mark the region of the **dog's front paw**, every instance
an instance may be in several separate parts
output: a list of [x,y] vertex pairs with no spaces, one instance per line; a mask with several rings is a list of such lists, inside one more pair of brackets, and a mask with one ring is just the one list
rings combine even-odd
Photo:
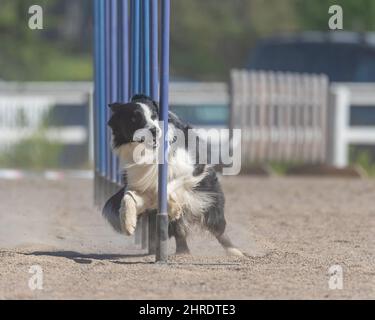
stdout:
[[133,197],[128,193],[126,193],[121,203],[120,214],[120,219],[122,231],[129,236],[134,234],[136,228],[137,220],[137,206],[135,201]]

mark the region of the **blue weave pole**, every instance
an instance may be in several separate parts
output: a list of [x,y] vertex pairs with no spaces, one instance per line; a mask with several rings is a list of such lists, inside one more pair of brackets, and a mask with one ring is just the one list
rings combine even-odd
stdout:
[[[111,19],[112,21],[111,12],[111,0],[106,0],[105,3],[105,107],[105,125],[109,121],[111,114],[111,110],[107,107],[111,102],[111,59]],[[106,177],[110,182],[112,179],[112,163],[113,155],[111,149],[110,143],[111,139],[111,133],[110,129],[107,125],[105,130],[106,136],[105,142],[106,158]]]
[[128,0],[121,0],[120,5],[119,15],[120,25],[120,35],[119,33],[120,41],[120,46],[119,50],[120,54],[120,71],[121,69],[120,78],[120,98],[122,102],[131,100],[129,94],[130,90],[129,75],[130,74],[129,65],[129,15]]
[[[119,77],[118,73],[119,69],[118,64],[118,52],[119,54],[118,39],[118,1],[116,0],[110,0],[110,57],[110,103],[119,102]],[[111,151],[111,172],[110,170],[111,177],[111,181],[115,183],[118,181],[118,176],[119,172],[118,167],[118,160],[116,156]]]
[[140,79],[141,74],[140,69],[140,39],[140,17],[141,19],[140,11],[141,9],[140,4],[140,0],[131,0],[131,15],[132,21],[131,25],[132,27],[131,52],[132,50],[131,59],[131,94],[132,96],[136,94],[140,93],[141,86]]
[[[130,73],[129,62],[129,13],[128,0],[121,0],[119,4],[120,7],[118,11],[119,29],[119,47],[118,49],[120,57],[119,58],[119,67],[120,71],[119,78],[119,97],[120,101],[125,102],[130,101],[130,86],[129,75]],[[121,184],[122,181],[121,174],[117,174],[117,183]],[[117,158],[116,169],[119,173],[119,162]]]
[[[158,55],[159,57],[158,48],[159,35],[158,24],[158,0],[151,0],[150,17],[150,49],[151,53],[150,60],[150,66],[151,96],[154,101],[159,101],[159,66]],[[156,254],[157,239],[156,241],[157,217],[156,218],[157,211],[155,210],[149,214],[149,236],[148,240],[149,246],[149,254]]]
[[99,192],[100,188],[100,163],[99,159],[100,155],[100,149],[98,141],[100,137],[99,128],[100,123],[99,116],[100,94],[98,89],[100,80],[99,65],[100,50],[99,31],[100,33],[99,20],[100,15],[99,12],[99,0],[95,0],[94,3],[94,101],[93,112],[94,152],[94,166],[95,170],[94,181],[94,202],[96,206],[100,204],[99,198],[100,198]]
[[99,15],[98,13],[99,21],[99,31],[98,35],[99,43],[99,55],[98,59],[99,75],[98,93],[99,97],[98,113],[99,119],[99,150],[100,154],[99,158],[100,166],[100,174],[103,178],[106,174],[106,136],[105,132],[107,131],[105,120],[105,114],[107,110],[106,106],[105,91],[105,30],[105,5],[104,1],[99,0],[98,5]]
[[151,30],[150,37],[151,37],[150,41],[151,59],[150,63],[151,81],[151,96],[154,101],[159,101],[159,77],[158,54],[158,0],[151,0]]
[[167,194],[168,170],[168,123],[169,101],[169,71],[170,49],[170,0],[162,0],[161,34],[161,41],[162,45],[161,52],[160,92],[160,112],[159,117],[162,124],[162,150],[161,163],[159,164],[158,195],[157,233],[156,258],[156,262],[167,262],[168,256],[168,249],[167,245],[168,239],[168,217]]
[[[143,94],[151,96],[155,101],[159,101],[160,109],[160,119],[163,124],[162,162],[159,166],[159,183],[158,212],[156,220],[158,240],[153,242],[149,240],[155,235],[155,218],[147,220],[143,219],[143,222],[149,221],[148,239],[149,253],[151,244],[156,242],[156,261],[167,262],[168,219],[167,208],[167,184],[168,166],[167,162],[168,144],[167,138],[168,132],[168,117],[169,57],[170,0],[94,0],[94,72],[95,102],[94,113],[95,165],[95,200],[98,205],[103,205],[121,186],[120,173],[118,160],[111,151],[111,132],[107,125],[111,112],[107,104],[115,102],[128,102],[134,94]],[[159,76],[159,56],[158,52],[159,36],[159,22],[158,11],[159,1],[162,7],[161,32],[161,63]],[[144,240],[146,227],[142,229]]]
[[142,57],[143,61],[142,62],[142,91],[145,95],[150,96],[151,92],[150,85],[151,87],[150,78],[150,71],[151,73],[150,66],[150,0],[142,0]]
[[[100,94],[98,89],[100,80],[99,65],[100,49],[100,45],[99,34],[100,30],[99,17],[100,17],[99,10],[99,0],[95,0],[94,3],[94,108],[93,112],[94,130],[94,141],[97,142],[100,136],[99,133],[99,124],[100,126],[99,116]],[[94,151],[95,173],[95,177],[100,171],[100,164],[99,157],[100,153],[99,148],[99,144],[94,142]]]

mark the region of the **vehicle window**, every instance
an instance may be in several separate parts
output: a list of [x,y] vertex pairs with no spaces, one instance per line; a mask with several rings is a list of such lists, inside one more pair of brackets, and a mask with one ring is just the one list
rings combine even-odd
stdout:
[[350,109],[350,125],[353,126],[374,126],[375,124],[375,107],[373,106],[352,106]]
[[367,55],[361,59],[359,63],[357,68],[355,77],[356,81],[361,82],[374,82],[375,80],[375,53],[373,56]]
[[375,81],[375,53],[369,52],[367,48],[358,45],[333,43],[291,43],[287,44],[268,44],[260,45],[256,51],[249,65],[249,69],[305,73],[327,74],[331,81],[346,82],[354,82]]
[[189,123],[196,126],[224,126],[228,125],[229,115],[229,111],[227,105],[172,105],[170,109],[180,117],[180,118]]

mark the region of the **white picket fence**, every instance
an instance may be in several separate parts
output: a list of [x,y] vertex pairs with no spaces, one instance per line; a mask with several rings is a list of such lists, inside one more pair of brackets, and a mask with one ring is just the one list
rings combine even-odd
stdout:
[[319,163],[326,161],[326,137],[327,109],[329,93],[329,81],[325,75],[311,75],[275,72],[264,72],[241,70],[234,70],[231,74],[231,127],[242,129],[242,162],[243,166],[256,163],[274,161],[308,163]]
[[371,83],[337,83],[331,85],[330,96],[330,107],[328,115],[329,119],[328,134],[328,141],[329,147],[327,151],[328,155],[328,163],[338,168],[346,167],[349,163],[349,149],[350,145],[364,145],[375,146],[375,130],[374,126],[355,125],[355,126],[350,125],[350,118],[351,110],[363,106],[375,108],[375,84]]
[[[38,82],[34,83],[0,82],[0,151],[5,150],[21,140],[29,137],[36,132],[51,109],[57,104],[71,105],[82,104],[87,104],[91,95],[92,87],[91,83],[50,83]],[[82,144],[87,143],[89,136],[88,128],[81,126],[66,126],[62,127],[48,127],[45,133],[47,139],[65,144]]]

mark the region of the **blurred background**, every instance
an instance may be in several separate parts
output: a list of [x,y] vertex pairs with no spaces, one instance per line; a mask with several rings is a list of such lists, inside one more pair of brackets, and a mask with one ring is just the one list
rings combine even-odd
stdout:
[[[115,233],[93,204],[101,206],[115,190],[107,175],[94,175],[93,84],[93,0],[0,0],[0,299],[46,298],[153,299],[302,298],[325,299],[374,298],[374,202],[375,186],[373,179],[351,179],[375,175],[375,0],[172,0],[170,108],[196,128],[241,128],[242,138],[233,153],[242,154],[242,176],[220,178],[226,200],[227,231],[234,243],[247,254],[246,260],[227,258],[215,239],[195,231],[188,240],[193,256],[173,257],[168,278],[165,268],[155,268],[146,253],[151,252],[154,226],[152,215],[141,215],[134,238]],[[28,291],[30,266],[40,265],[46,272],[45,290]],[[43,30],[29,29],[29,9],[33,4],[43,7]],[[343,12],[343,30],[330,30],[329,21],[335,15],[328,12],[332,5],[341,5]],[[326,283],[342,272],[332,268],[343,266],[345,290],[330,290]],[[106,161],[104,173],[111,173],[112,164]],[[174,254],[174,241],[169,241],[169,251]],[[254,174],[277,177],[259,179]]]
[[[375,174],[374,155],[375,133],[375,34],[371,33],[375,23],[375,2],[371,0],[336,0],[172,0],[171,108],[184,119],[197,127],[243,128],[243,168],[257,164],[267,164],[280,174],[295,164],[325,164],[337,167],[358,164],[370,175]],[[0,167],[4,169],[40,170],[51,169],[74,169],[87,170],[92,168],[91,118],[93,29],[92,24],[92,0],[39,0],[1,0],[0,23]],[[344,31],[332,31],[328,29],[329,6],[340,4],[344,12]],[[28,25],[28,9],[33,3],[43,7],[44,30],[29,30]]]

